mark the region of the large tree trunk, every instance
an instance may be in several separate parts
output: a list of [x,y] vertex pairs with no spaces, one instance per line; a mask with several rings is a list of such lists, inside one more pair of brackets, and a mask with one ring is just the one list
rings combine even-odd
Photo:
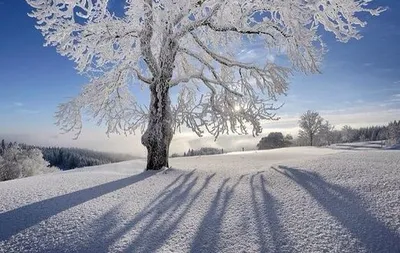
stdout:
[[150,87],[151,96],[149,122],[148,127],[142,137],[142,143],[147,149],[147,165],[146,170],[159,170],[165,167],[169,167],[168,160],[169,152],[169,148],[173,135],[172,124],[171,103],[168,92],[168,86],[165,80],[159,80],[152,84]]
[[172,37],[167,34],[164,39],[160,54],[158,73],[153,73],[153,82],[150,86],[151,99],[150,104],[149,122],[148,127],[142,138],[142,144],[146,147],[148,152],[147,157],[147,166],[146,170],[159,170],[165,167],[169,167],[168,160],[169,152],[169,148],[173,135],[172,122],[171,103],[169,95],[169,83],[172,77],[173,73],[175,57],[178,49],[176,41],[173,40]]

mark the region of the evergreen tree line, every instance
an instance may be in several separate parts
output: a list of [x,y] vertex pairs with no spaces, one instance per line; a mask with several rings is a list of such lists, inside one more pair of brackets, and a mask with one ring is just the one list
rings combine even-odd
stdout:
[[188,150],[188,152],[184,152],[184,156],[194,156],[207,155],[211,155],[222,154],[223,153],[223,149],[214,148],[210,147],[204,147],[197,150],[191,149]]
[[47,147],[37,147],[42,151],[44,159],[50,163],[50,166],[55,166],[63,170],[67,170],[84,167],[120,162],[133,159],[134,157],[130,155],[126,154],[120,154],[104,152],[95,151],[86,149],[74,148]]
[[[224,153],[223,149],[214,148],[210,147],[204,147],[196,150],[192,149],[190,149],[186,152],[184,152],[183,157],[192,156],[211,155],[222,154]],[[179,157],[183,155],[180,155],[175,153],[170,156],[172,157]]]
[[383,126],[363,127],[358,129],[354,129],[346,125],[342,130],[343,140],[344,142],[373,141],[387,140],[391,143],[396,143],[400,137],[400,121],[396,121],[390,122],[387,126]]
[[[133,155],[104,152],[95,151],[86,149],[76,148],[52,147],[42,147],[23,144],[11,143],[7,143],[3,140],[1,145],[5,147],[10,147],[16,144],[20,149],[25,150],[37,149],[40,150],[43,156],[43,159],[49,163],[49,167],[57,167],[62,170],[68,170],[83,167],[93,166],[112,163],[120,162],[133,159]],[[2,152],[0,149],[0,154]]]

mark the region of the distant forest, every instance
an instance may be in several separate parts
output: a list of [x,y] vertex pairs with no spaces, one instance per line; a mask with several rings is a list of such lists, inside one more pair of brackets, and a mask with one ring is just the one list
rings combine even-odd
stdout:
[[50,166],[54,166],[59,168],[62,170],[68,170],[76,168],[106,164],[119,162],[133,159],[133,155],[102,152],[84,149],[74,148],[47,147],[46,147],[36,147],[41,150],[43,154],[43,158],[50,163]]
[[113,163],[130,160],[135,158],[134,156],[127,154],[123,154],[103,152],[95,151],[86,149],[76,148],[52,147],[41,147],[23,144],[18,144],[21,148],[26,150],[34,148],[39,149],[43,155],[43,159],[47,161],[50,167],[57,167],[62,170],[67,170],[84,167],[91,166]]

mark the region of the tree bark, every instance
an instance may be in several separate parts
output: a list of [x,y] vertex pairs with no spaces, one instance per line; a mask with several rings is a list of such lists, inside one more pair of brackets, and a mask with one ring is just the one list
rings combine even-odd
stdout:
[[148,127],[141,139],[142,143],[147,149],[147,165],[146,170],[159,170],[165,167],[169,167],[168,160],[169,152],[169,148],[173,135],[172,124],[171,103],[168,91],[168,86],[161,80],[152,84],[150,87],[151,96],[149,122]]
[[165,167],[169,167],[168,161],[169,153],[169,148],[173,135],[172,122],[171,101],[169,95],[169,83],[173,75],[174,63],[178,47],[176,43],[169,34],[166,34],[160,54],[159,63],[159,73],[153,73],[153,82],[150,86],[150,90],[151,98],[149,110],[150,110],[148,127],[142,137],[142,144],[146,147],[148,152],[147,157],[147,165],[146,170],[159,170]]

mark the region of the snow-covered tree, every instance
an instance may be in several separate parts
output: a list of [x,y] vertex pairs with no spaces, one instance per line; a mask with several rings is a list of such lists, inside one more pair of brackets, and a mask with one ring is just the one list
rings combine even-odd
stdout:
[[355,137],[355,131],[357,131],[350,126],[346,125],[344,127],[343,125],[341,132],[342,130],[342,141],[345,142],[350,142],[354,141]]
[[[293,69],[308,73],[317,73],[325,48],[320,35],[321,28],[333,33],[339,41],[346,42],[352,38],[360,39],[358,29],[366,25],[357,14],[364,12],[378,16],[384,9],[372,9],[368,5],[372,0],[268,0],[125,0],[123,11],[115,7],[112,1],[104,0],[26,0],[35,9],[30,15],[38,20],[37,27],[45,37],[46,45],[55,46],[59,53],[75,61],[79,73],[87,75],[89,82],[78,96],[70,101],[60,105],[57,115],[58,123],[63,130],[80,132],[82,127],[82,113],[87,114],[107,126],[107,133],[131,133],[139,129],[143,131],[142,143],[148,150],[147,169],[159,169],[168,165],[168,150],[174,131],[182,126],[188,127],[200,136],[206,131],[216,137],[225,133],[248,133],[250,127],[253,136],[262,132],[261,121],[275,118],[273,102],[277,95],[286,93],[288,86],[288,78]],[[237,56],[238,51],[256,42],[271,54],[287,56],[282,62],[287,62],[279,66],[264,55],[254,63]],[[144,106],[134,98],[132,86],[139,84],[150,91],[150,107]],[[170,90],[177,85],[179,92],[175,104],[171,105]]]
[[393,121],[395,122],[390,122],[388,126],[388,138],[391,142],[395,143],[399,143],[400,141],[400,121]]
[[0,157],[0,181],[10,180],[13,179],[27,177],[35,175],[53,172],[60,170],[54,167],[48,168],[48,162],[43,159],[42,152],[38,149],[34,148],[26,149],[21,148],[20,145],[11,143],[8,147],[4,149],[2,154]]
[[324,120],[319,114],[318,112],[308,110],[307,112],[300,116],[299,125],[301,129],[299,132],[299,137],[308,140],[310,146],[313,146],[314,142],[314,137],[318,134],[321,129],[323,120]]
[[329,123],[330,122],[326,120],[326,121],[322,123],[318,132],[316,136],[318,140],[317,141],[317,145],[321,146],[324,145],[329,145],[333,143],[334,139],[334,131],[335,127]]

